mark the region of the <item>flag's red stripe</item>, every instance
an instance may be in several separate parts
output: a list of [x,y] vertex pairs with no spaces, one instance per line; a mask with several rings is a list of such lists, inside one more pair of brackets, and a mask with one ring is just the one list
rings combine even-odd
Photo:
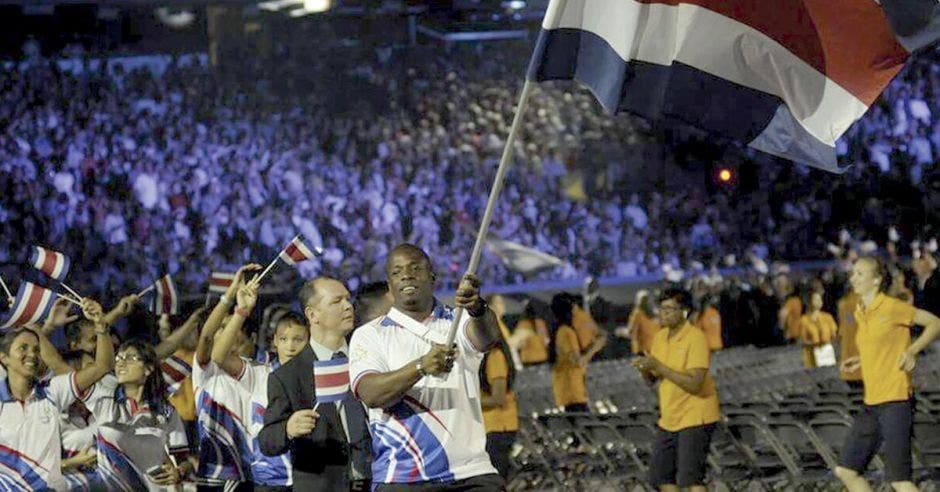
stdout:
[[35,286],[31,286],[25,308],[17,321],[17,324],[26,322],[32,318],[37,313],[41,306],[45,289]]
[[349,377],[348,372],[343,372],[339,373],[322,375],[320,374],[315,374],[315,387],[320,388],[343,386],[349,384]]
[[226,287],[230,286],[232,282],[232,278],[216,278],[214,277],[210,279],[210,285]]
[[780,44],[820,72],[867,104],[873,103],[887,83],[896,75],[908,53],[897,41],[880,6],[869,0],[635,0],[641,3],[672,5],[686,4],[698,6],[735,20],[760,31]]
[[178,382],[184,380],[188,375],[182,373],[167,363],[162,363],[161,368],[162,372],[170,377],[174,382]]
[[295,243],[291,243],[285,250],[285,252],[293,261],[298,262],[302,262],[306,260],[307,256],[299,249]]
[[44,257],[43,264],[41,270],[48,275],[52,277],[55,272],[58,256],[57,254],[48,250],[43,249]]

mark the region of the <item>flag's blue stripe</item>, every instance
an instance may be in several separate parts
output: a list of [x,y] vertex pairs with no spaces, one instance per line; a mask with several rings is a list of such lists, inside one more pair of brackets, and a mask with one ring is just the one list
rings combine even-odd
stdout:
[[536,81],[559,80],[575,80],[587,86],[608,112],[626,111],[654,120],[678,120],[733,139],[749,142],[761,134],[768,125],[783,101],[777,96],[745,87],[677,62],[667,66],[633,60],[625,61],[602,37],[587,31],[561,28],[541,31],[528,75],[529,79]]
[[348,358],[336,358],[330,360],[322,361],[318,360],[314,362],[314,368],[320,367],[324,368],[329,367],[339,366],[348,364]]

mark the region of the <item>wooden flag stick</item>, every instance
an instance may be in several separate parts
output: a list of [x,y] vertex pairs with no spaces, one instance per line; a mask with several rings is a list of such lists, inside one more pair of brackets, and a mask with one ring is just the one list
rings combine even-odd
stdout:
[[77,299],[82,299],[84,298],[73,289],[63,282],[59,284],[64,288]]
[[155,288],[155,284],[151,284],[151,285],[136,295],[139,297],[141,297],[146,294],[153,290]]
[[[479,231],[472,251],[467,274],[474,274],[479,264],[482,249],[495,206],[505,180],[505,176],[511,164],[514,151],[514,144],[522,122],[527,106],[532,83],[527,79],[522,88],[511,128],[510,129],[491,190]],[[446,346],[453,345],[463,309],[459,307],[454,310],[454,315],[448,336]]]
[[16,300],[15,299],[14,297],[11,293],[7,285],[3,279],[1,275],[0,277],[0,285],[2,285],[2,287],[8,299],[11,303]]
[[259,276],[252,280],[260,285],[260,282],[266,275],[278,262],[280,257],[280,252],[269,265],[265,269]]
[[81,301],[76,300],[71,297],[68,295],[57,293],[58,297],[64,299],[82,309],[82,305]]

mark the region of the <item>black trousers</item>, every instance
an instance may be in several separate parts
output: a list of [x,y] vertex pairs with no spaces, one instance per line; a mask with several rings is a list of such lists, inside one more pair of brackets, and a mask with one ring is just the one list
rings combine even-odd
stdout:
[[501,476],[508,482],[512,469],[510,461],[510,453],[516,438],[516,432],[495,432],[486,434],[486,449],[493,465]]
[[489,474],[469,478],[452,482],[441,483],[437,482],[395,483],[388,484],[384,483],[377,484],[375,492],[501,492],[505,490],[505,481],[499,475],[493,474]]

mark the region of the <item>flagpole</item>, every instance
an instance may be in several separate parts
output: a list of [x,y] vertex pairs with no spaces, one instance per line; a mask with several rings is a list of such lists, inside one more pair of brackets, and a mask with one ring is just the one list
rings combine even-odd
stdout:
[[137,297],[141,297],[146,294],[153,290],[155,288],[155,284],[152,284],[139,293],[138,292]]
[[280,252],[274,259],[260,275],[252,280],[257,283],[261,283],[260,282],[266,275],[277,263],[280,257]]
[[8,300],[15,300],[14,296],[11,293],[7,285],[3,279],[1,275],[0,277],[0,284],[5,292],[6,296],[7,296]]
[[73,299],[67,295],[60,294],[56,294],[61,298],[66,300],[79,307],[80,308],[82,307],[82,303]]
[[210,304],[211,293],[211,289],[210,291],[207,291],[205,302],[205,307],[208,308]]
[[64,288],[70,293],[78,299],[82,299],[84,297],[79,294],[73,289],[63,282],[59,284]]
[[[482,249],[495,206],[505,180],[505,176],[511,164],[514,151],[514,144],[523,119],[524,114],[527,108],[532,83],[527,77],[521,91],[511,128],[510,128],[484,214],[470,258],[467,274],[475,274],[479,264]],[[453,344],[463,310],[459,305],[455,310],[447,341],[448,348]]]

